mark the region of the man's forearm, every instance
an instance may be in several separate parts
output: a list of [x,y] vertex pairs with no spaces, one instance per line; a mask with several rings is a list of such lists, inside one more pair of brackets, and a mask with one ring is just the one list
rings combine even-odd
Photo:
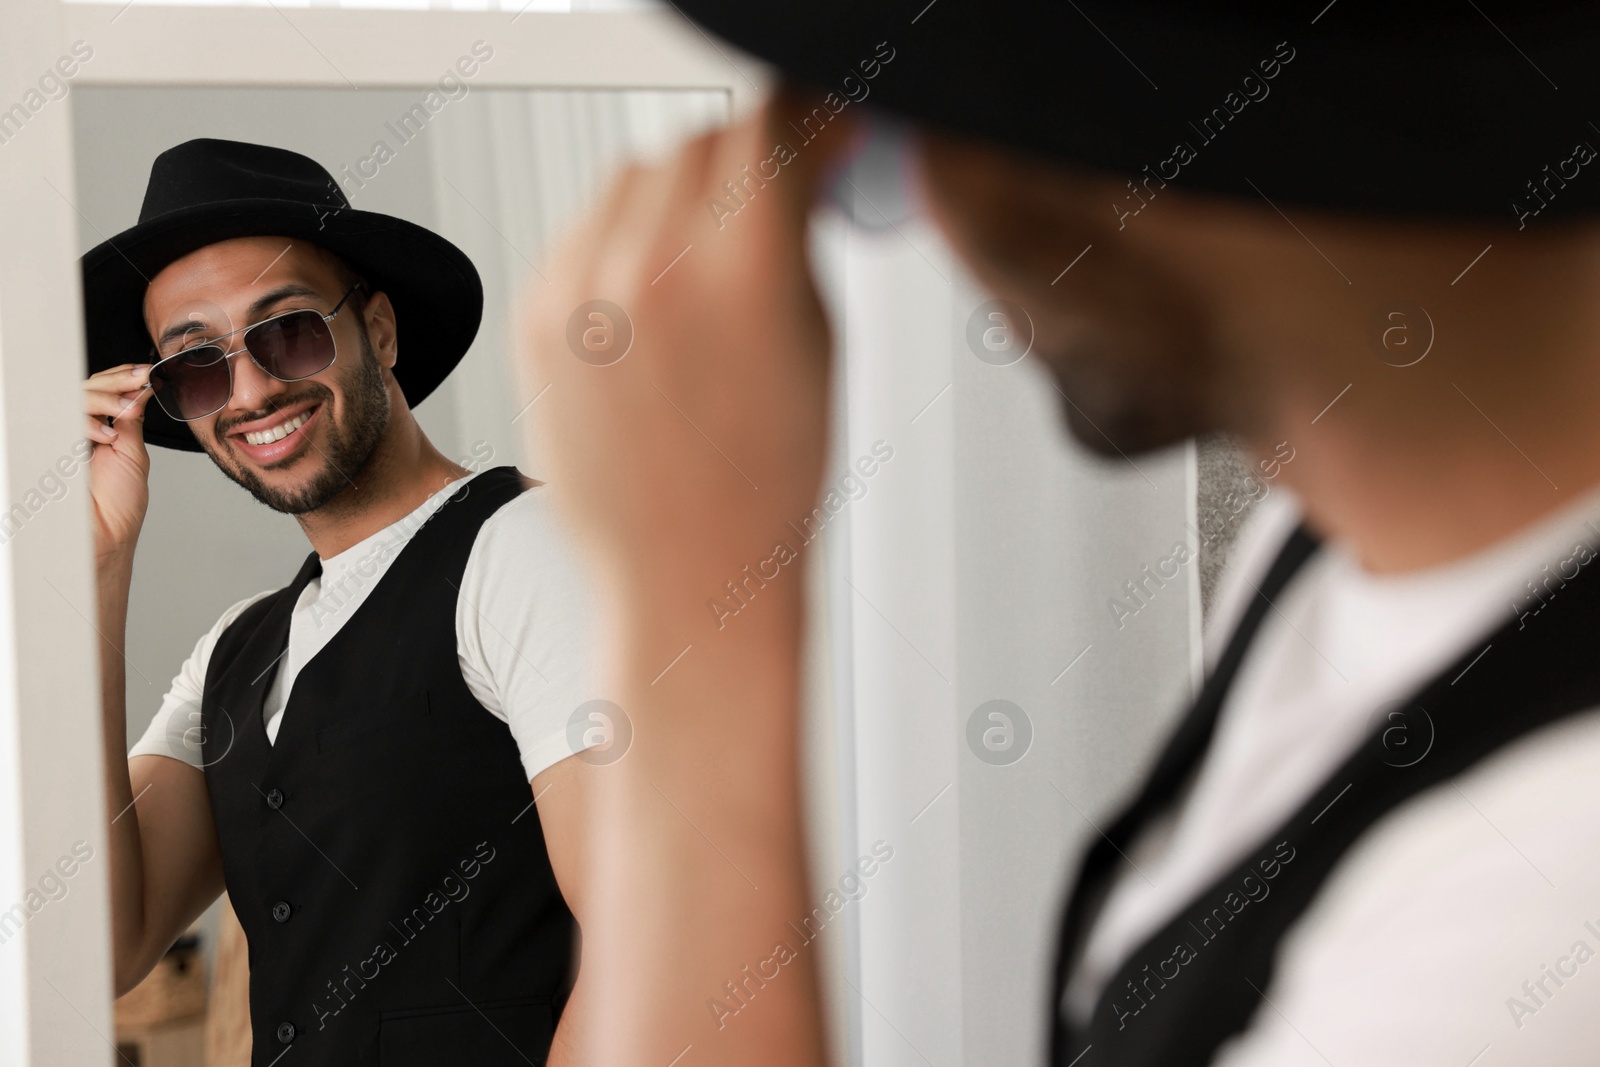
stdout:
[[809,1067],[823,1062],[816,961],[789,924],[806,911],[807,882],[796,752],[801,609],[799,574],[764,591],[758,607],[719,631],[704,613],[681,614],[674,605],[634,610],[618,650],[619,701],[633,721],[635,743],[626,756],[597,777],[593,926],[586,949],[587,979],[604,992],[585,1026],[593,1026],[598,1063],[665,1065],[693,1045],[693,1063]]
[[110,857],[114,973],[119,994],[129,982],[129,971],[135,968],[143,925],[143,866],[139,831],[127,761],[125,637],[132,563],[131,555],[101,563],[97,568],[101,694],[105,779]]
[[587,1030],[584,1024],[589,1008],[588,985],[580,974],[555,1030],[545,1067],[580,1067],[597,1062],[592,1055],[592,1032]]

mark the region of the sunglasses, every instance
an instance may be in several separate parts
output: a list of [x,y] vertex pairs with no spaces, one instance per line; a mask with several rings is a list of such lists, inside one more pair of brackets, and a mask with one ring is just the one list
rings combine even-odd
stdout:
[[[355,283],[329,314],[312,309],[297,309],[281,313],[206,343],[188,348],[153,363],[148,381],[161,408],[176,421],[193,421],[218,412],[229,402],[233,383],[231,358],[245,352],[262,371],[284,382],[301,380],[326,370],[336,360],[336,344],[329,325],[362,282]],[[218,341],[240,334],[240,347],[231,351]]]
[[836,163],[822,184],[819,199],[838,209],[856,228],[871,232],[894,230],[925,212],[920,175],[921,160],[915,136],[909,125],[885,115],[866,112],[859,121],[853,144]]

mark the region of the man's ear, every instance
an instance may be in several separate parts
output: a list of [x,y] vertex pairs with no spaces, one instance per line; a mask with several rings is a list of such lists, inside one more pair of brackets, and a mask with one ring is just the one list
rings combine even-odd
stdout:
[[398,359],[397,327],[393,307],[387,295],[382,290],[369,293],[364,303],[362,314],[375,357],[381,366],[392,370]]

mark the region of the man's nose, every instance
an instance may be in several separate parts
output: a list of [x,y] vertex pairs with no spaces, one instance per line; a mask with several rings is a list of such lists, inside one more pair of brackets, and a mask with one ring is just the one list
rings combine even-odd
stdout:
[[228,408],[236,414],[257,411],[273,406],[272,401],[284,394],[290,385],[267,373],[257,365],[248,352],[242,352],[231,358],[233,384]]

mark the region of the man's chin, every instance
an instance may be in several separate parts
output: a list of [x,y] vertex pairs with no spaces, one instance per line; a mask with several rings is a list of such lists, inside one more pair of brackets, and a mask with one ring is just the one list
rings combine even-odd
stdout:
[[314,511],[324,506],[348,486],[348,481],[324,460],[320,470],[312,456],[301,455],[271,467],[259,467],[236,455],[219,458],[215,451],[207,450],[214,463],[229,478],[265,506],[280,513],[298,515]]
[[1070,435],[1082,447],[1100,456],[1123,458],[1163,450],[1206,429],[1191,407],[1170,402],[1181,398],[1167,396],[1168,403],[1161,403],[1156,391],[1147,384],[1114,379],[1103,375],[1086,375],[1055,363],[1047,363],[1047,375],[1059,399],[1059,406]]
[[1127,458],[1159,451],[1188,439],[1197,431],[1186,429],[1180,423],[1166,426],[1106,416],[1104,421],[1092,419],[1079,409],[1063,400],[1062,410],[1068,431],[1077,444],[1089,451],[1104,458]]

